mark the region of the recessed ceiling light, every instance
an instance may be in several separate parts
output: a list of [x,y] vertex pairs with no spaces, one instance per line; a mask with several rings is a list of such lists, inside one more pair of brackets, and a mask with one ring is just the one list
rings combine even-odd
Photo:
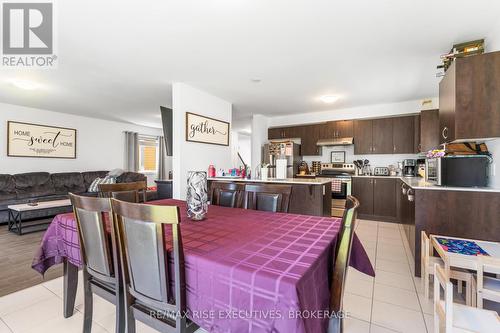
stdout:
[[260,83],[262,80],[258,78],[253,78],[250,80],[254,83]]
[[16,87],[21,89],[28,90],[34,90],[39,88],[40,86],[39,84],[33,81],[18,79],[13,79],[8,81]]
[[325,103],[330,104],[336,102],[339,98],[338,96],[334,95],[324,95],[320,97],[320,100]]

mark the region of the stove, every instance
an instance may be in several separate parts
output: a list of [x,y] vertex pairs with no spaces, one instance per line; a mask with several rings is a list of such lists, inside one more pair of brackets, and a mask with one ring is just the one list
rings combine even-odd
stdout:
[[[330,178],[336,179],[332,183],[332,211],[331,215],[335,217],[342,217],[345,209],[346,201],[348,195],[351,195],[351,191],[352,177],[355,173],[355,168],[354,164],[342,163],[321,163],[321,173],[317,175],[317,177]],[[341,190],[339,191],[333,191],[333,189]],[[341,185],[339,187],[335,185]],[[340,184],[337,182],[340,181]]]

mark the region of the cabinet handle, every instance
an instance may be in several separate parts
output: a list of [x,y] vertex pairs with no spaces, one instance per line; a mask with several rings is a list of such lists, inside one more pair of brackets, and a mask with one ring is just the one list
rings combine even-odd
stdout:
[[393,151],[396,152],[396,145],[393,146]]
[[445,139],[449,138],[448,137],[448,127],[445,126],[442,131],[442,137]]
[[374,181],[374,184],[376,184],[376,178]]

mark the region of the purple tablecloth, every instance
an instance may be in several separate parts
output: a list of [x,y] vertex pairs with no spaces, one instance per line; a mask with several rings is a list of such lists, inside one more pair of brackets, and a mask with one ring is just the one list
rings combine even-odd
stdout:
[[[279,213],[275,213],[210,206],[207,219],[200,222],[190,222],[185,213],[185,202],[170,199],[153,202],[159,205],[178,205],[181,209],[181,228],[185,257],[187,292],[187,304],[189,315],[196,323],[209,332],[325,332],[328,320],[324,318],[303,318],[322,315],[319,311],[329,310],[329,278],[336,241],[340,226],[340,219]],[[64,258],[76,266],[81,266],[78,237],[73,214],[62,214],[55,217],[44,236],[31,267],[43,274],[52,265],[62,262]],[[368,257],[359,240],[355,236],[350,265],[367,274],[375,276]]]

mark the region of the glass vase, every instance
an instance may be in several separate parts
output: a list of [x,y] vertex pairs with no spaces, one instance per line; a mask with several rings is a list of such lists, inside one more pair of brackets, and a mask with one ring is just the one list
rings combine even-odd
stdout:
[[203,220],[207,214],[208,208],[207,183],[207,173],[200,171],[188,171],[187,188],[187,214],[190,219],[196,221]]

